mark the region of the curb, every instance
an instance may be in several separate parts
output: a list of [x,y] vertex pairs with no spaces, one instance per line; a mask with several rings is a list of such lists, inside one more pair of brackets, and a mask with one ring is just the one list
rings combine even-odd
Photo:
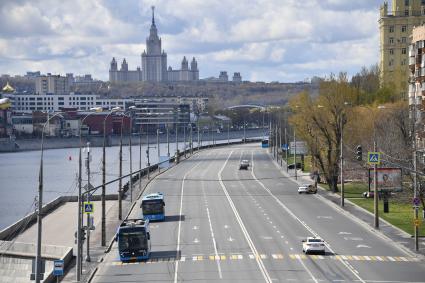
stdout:
[[[397,248],[411,257],[414,257],[425,261],[425,256],[421,254],[416,253],[412,251],[408,248],[390,238],[390,237],[386,235],[380,230],[374,229],[370,224],[359,218],[350,212],[342,208],[331,200],[321,195],[315,195],[315,197],[330,205],[333,208],[338,211],[343,213],[357,223],[362,226],[369,231],[374,232],[378,236],[382,238],[392,242]],[[269,157],[277,167],[282,174],[289,178],[294,182],[298,184],[303,183],[294,179],[294,177],[283,171],[277,161],[273,159],[269,153],[268,155]],[[392,228],[394,228],[402,234],[406,236],[411,237],[411,235],[381,218],[378,219]],[[345,201],[351,204],[357,209],[361,210],[374,217],[374,214],[359,206],[353,203],[349,200],[345,198]],[[329,191],[318,185],[319,189],[329,194]]]

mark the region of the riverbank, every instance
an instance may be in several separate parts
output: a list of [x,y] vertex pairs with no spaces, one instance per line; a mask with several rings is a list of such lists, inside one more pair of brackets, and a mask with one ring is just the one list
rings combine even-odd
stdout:
[[[40,150],[41,144],[41,138],[34,138],[32,139],[18,139],[15,141],[19,148],[17,148],[4,144],[0,144],[0,152],[14,152]],[[78,148],[80,144],[80,139],[77,137],[64,138],[54,137],[45,137],[44,142],[44,149],[53,149]],[[228,138],[232,140],[243,137],[243,131],[230,131],[229,133],[225,132],[217,133],[205,133],[200,135],[200,141],[204,142],[213,140],[224,140]],[[91,147],[103,147],[103,136],[91,136],[89,137],[83,137],[82,141],[83,145],[90,141]],[[247,129],[245,134],[247,138],[258,137],[263,136],[265,130],[261,129]],[[115,135],[108,137],[106,142],[107,146],[118,146],[120,143],[120,136]],[[132,135],[132,144],[137,146],[140,142],[140,138],[138,134]],[[165,133],[159,135],[159,143],[167,143],[167,138]],[[157,142],[157,136],[151,134],[149,137],[149,142],[153,144]],[[169,143],[176,143],[176,136],[169,134]],[[182,132],[178,137],[178,142],[183,144],[185,136]],[[129,143],[129,136],[123,136],[123,144],[128,145]],[[147,144],[148,137],[144,134],[141,140],[142,144]],[[193,133],[192,137],[194,144],[198,139],[197,133]],[[187,144],[189,141],[189,134],[186,137]]]

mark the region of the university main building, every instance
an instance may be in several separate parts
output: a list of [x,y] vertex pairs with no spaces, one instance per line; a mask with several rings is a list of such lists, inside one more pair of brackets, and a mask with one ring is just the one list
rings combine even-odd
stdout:
[[154,11],[154,7],[152,7],[152,22],[149,36],[146,40],[146,50],[144,50],[141,56],[141,62],[142,70],[139,66],[136,70],[128,70],[128,65],[125,59],[123,59],[120,70],[118,67],[117,61],[113,58],[110,65],[109,76],[109,82],[127,82],[148,81],[152,82],[195,81],[199,80],[199,72],[195,58],[194,57],[190,63],[190,69],[188,60],[184,57],[182,61],[180,70],[174,70],[169,66],[167,70],[167,55],[161,47],[161,40],[158,36],[158,32],[155,24]]

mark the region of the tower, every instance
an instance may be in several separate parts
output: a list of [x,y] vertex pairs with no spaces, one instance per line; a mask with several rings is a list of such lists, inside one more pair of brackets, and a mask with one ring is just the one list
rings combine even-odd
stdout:
[[167,80],[167,54],[162,50],[161,45],[161,40],[158,36],[158,32],[156,27],[154,15],[154,11],[155,7],[152,5],[152,21],[149,36],[146,40],[146,50],[142,53],[142,57],[143,81],[161,82]]
[[191,62],[191,72],[192,76],[191,80],[195,81],[199,80],[199,71],[197,66],[197,62],[195,58],[194,56]]
[[118,81],[118,72],[117,63],[115,59],[115,57],[114,56],[110,64],[109,77],[109,81],[113,82]]
[[188,62],[185,56],[184,57],[181,64],[181,70],[188,70]]

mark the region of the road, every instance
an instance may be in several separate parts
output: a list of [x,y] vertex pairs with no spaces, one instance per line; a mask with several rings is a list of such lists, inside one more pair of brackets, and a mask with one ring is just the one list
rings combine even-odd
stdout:
[[[281,282],[425,282],[425,264],[401,250],[391,242],[381,237],[321,197],[320,192],[316,195],[298,195],[296,183],[285,175],[271,159],[267,151],[256,145],[244,145],[203,151],[151,181],[145,193],[160,191],[165,194],[167,216],[165,221],[151,223],[152,257],[147,262],[120,263],[115,244],[97,270],[93,282]],[[303,255],[301,242],[308,236],[319,236],[327,242],[327,251],[325,255]],[[241,159],[250,159],[250,170],[237,170]],[[137,204],[132,216],[141,216],[141,210]]]

